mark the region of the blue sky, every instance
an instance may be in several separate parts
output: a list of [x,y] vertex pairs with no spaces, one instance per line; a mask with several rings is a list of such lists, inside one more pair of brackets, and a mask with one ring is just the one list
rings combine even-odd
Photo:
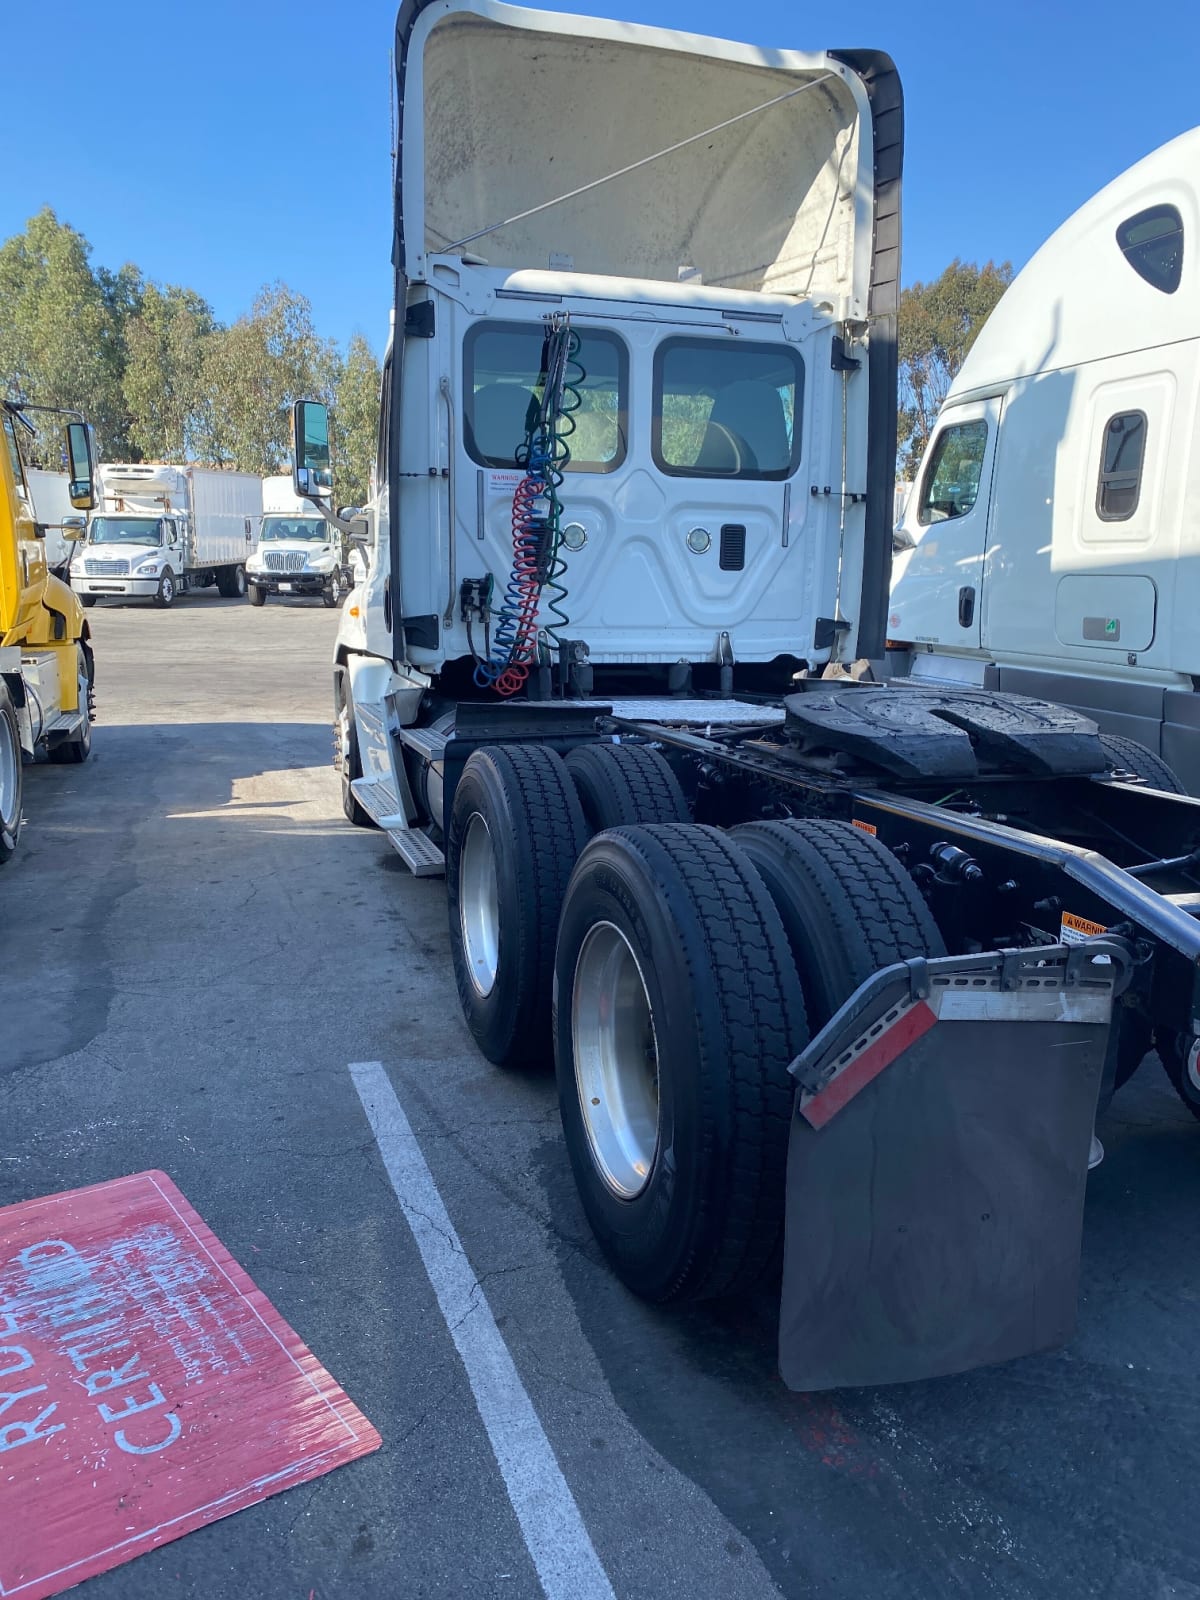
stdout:
[[[46,203],[89,238],[98,265],[135,261],[150,278],[193,286],[226,321],[247,309],[259,285],[279,277],[311,299],[319,331],[343,342],[358,330],[380,351],[386,335],[390,284],[390,48],[395,11],[392,0],[211,0],[199,7],[173,0],[16,0],[5,8],[3,92],[6,151],[0,166],[0,239]],[[1060,221],[1110,178],[1158,145],[1199,121],[1200,6],[1173,4],[1145,12],[1124,0],[1076,4],[934,0],[918,6],[872,0],[834,9],[751,0],[734,7],[709,0],[596,0],[557,7],[803,49],[865,45],[889,50],[905,83],[907,124],[904,236],[904,282],[936,275],[951,258],[1025,261]]]

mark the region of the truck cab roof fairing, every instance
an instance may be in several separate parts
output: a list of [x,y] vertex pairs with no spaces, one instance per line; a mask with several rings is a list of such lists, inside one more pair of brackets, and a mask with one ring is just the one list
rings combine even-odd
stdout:
[[490,0],[407,0],[397,19],[399,126],[394,260],[404,278],[422,280],[428,253],[474,252],[494,266],[546,268],[554,261],[579,272],[675,282],[682,276],[728,288],[783,293],[828,301],[834,315],[866,319],[873,269],[876,134],[871,90],[855,54],[768,51],[677,32],[521,9]]

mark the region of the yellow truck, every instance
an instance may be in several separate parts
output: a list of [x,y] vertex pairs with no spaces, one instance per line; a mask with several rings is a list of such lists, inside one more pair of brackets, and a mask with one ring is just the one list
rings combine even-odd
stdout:
[[28,411],[62,417],[72,507],[83,512],[94,506],[92,447],[89,428],[78,414],[0,400],[0,599],[0,866],[15,854],[22,822],[23,766],[43,756],[55,763],[82,763],[90,752],[93,709],[94,659],[84,609],[69,587],[49,572],[44,529],[36,520],[25,461],[24,440],[34,437]]

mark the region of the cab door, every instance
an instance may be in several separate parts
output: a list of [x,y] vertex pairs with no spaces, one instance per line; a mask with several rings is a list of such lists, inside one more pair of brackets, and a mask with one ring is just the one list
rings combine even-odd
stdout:
[[888,633],[897,642],[977,649],[981,646],[981,618],[993,471],[1002,398],[991,398],[952,406],[943,411],[923,459],[920,473],[894,537],[893,578]]

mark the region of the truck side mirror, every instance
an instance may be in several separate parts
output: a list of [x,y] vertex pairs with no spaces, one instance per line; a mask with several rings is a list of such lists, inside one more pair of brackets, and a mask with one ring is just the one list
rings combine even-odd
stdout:
[[69,498],[75,510],[86,511],[93,509],[95,505],[94,484],[94,465],[90,430],[87,424],[82,422],[72,422],[67,425],[67,446],[69,469]]
[[329,499],[333,489],[329,435],[328,407],[322,403],[300,399],[293,406],[293,434],[294,448],[293,485],[297,496],[315,499]]
[[62,518],[61,531],[64,540],[71,543],[83,541],[86,537],[86,519],[82,516],[77,517],[72,516]]

